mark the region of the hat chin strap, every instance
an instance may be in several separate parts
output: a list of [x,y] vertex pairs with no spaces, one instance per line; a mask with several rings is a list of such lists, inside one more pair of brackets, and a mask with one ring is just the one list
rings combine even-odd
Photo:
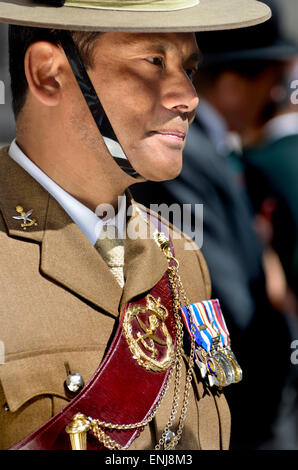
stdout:
[[119,142],[108,118],[90,79],[82,62],[77,48],[71,36],[71,32],[62,30],[58,36],[70,65],[79,86],[86,102],[108,150],[114,160],[125,173],[136,179],[145,179],[136,172],[125,155],[124,151]]

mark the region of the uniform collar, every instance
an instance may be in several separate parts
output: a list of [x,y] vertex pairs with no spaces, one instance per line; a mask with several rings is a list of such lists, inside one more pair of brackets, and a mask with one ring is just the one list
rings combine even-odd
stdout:
[[[42,274],[83,299],[95,305],[113,316],[117,316],[127,302],[145,293],[153,287],[163,275],[167,268],[167,261],[153,239],[135,239],[127,237],[125,241],[125,266],[124,270],[126,282],[123,292],[104,261],[80,229],[52,196],[12,159],[8,155],[8,148],[0,150],[0,208],[7,227],[8,235],[26,242],[33,242],[41,244],[39,269]],[[22,205],[25,211],[33,210],[32,217],[36,218],[37,224],[25,230],[21,227],[21,222],[12,217],[17,214],[16,209],[17,205]],[[138,212],[134,216],[135,226],[147,224]],[[137,205],[132,200],[132,206]]]
[[118,229],[120,236],[123,236],[125,221],[126,203],[126,199],[125,195],[119,198],[117,215],[113,214],[112,218],[105,222],[94,212],[73,197],[51,179],[25,155],[18,145],[15,139],[11,144],[8,152],[11,158],[23,168],[28,173],[50,194],[56,199],[59,204],[72,219],[75,223],[83,232],[90,242],[94,245],[99,237],[104,225],[109,224],[115,225]]
[[232,152],[241,153],[242,149],[241,138],[236,132],[229,131],[226,121],[219,111],[206,100],[200,97],[200,104],[196,112],[197,119],[203,126],[216,149],[219,155],[226,157]]

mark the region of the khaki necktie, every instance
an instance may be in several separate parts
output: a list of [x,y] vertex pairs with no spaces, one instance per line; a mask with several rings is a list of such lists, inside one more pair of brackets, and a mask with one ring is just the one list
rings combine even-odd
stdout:
[[102,257],[115,277],[117,281],[121,288],[125,287],[124,286],[124,246],[123,239],[119,237],[118,229],[113,225],[105,225],[102,230],[101,234],[96,242],[95,247]]

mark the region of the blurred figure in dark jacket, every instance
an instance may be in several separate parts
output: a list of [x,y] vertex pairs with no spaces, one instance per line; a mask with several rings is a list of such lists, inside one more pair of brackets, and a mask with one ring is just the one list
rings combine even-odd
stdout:
[[297,94],[291,86],[297,87],[298,69],[296,60],[293,67],[289,69],[289,74],[286,78],[281,94],[284,98],[275,112],[260,128],[259,135],[245,148],[242,159],[244,166],[246,183],[249,195],[258,218],[265,228],[267,222],[267,236],[265,240],[277,253],[281,261],[285,273],[287,284],[297,299],[298,291],[298,163],[297,157],[298,147],[298,123]]
[[[293,345],[297,346],[298,330],[298,196],[298,162],[297,158],[298,150],[298,118],[297,101],[298,70],[296,58],[290,68],[285,80],[280,86],[280,100],[279,105],[272,116],[260,128],[243,152],[242,160],[248,192],[253,206],[266,249],[274,253],[281,263],[284,273],[284,297],[293,333]],[[298,368],[295,356],[293,356],[291,371],[283,395],[283,405],[277,428],[273,446],[281,445],[289,449],[298,448]]]
[[[232,413],[232,449],[255,449],[264,447],[271,439],[284,385],[290,362],[290,348],[291,338],[286,318],[272,303],[268,297],[263,266],[263,249],[253,224],[253,213],[244,187],[229,158],[231,152],[239,151],[250,129],[253,133],[263,120],[267,112],[271,114],[273,103],[271,93],[284,71],[284,60],[297,52],[294,46],[281,36],[274,9],[273,19],[263,25],[234,31],[213,33],[205,32],[197,35],[198,43],[202,53],[202,64],[197,83],[200,101],[195,120],[191,127],[184,153],[183,171],[178,179],[164,184],[151,183],[131,189],[145,205],[176,202],[192,205],[193,220],[188,229],[190,236],[201,226],[201,220],[195,220],[195,204],[204,204],[203,221],[204,232],[202,250],[206,258],[212,281],[212,296],[219,299],[233,340],[233,345],[244,371],[244,380],[226,391]],[[277,272],[280,277],[279,266]]]

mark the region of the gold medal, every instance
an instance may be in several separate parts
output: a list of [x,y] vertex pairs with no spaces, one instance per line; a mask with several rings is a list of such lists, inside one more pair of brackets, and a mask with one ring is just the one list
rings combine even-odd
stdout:
[[215,358],[213,358],[213,361],[215,365],[215,375],[217,382],[218,387],[221,388],[225,387],[227,385],[226,380],[226,375],[224,370],[222,366],[219,361]]
[[215,353],[217,359],[220,363],[225,373],[226,379],[226,386],[230,385],[234,382],[235,378],[235,374],[234,369],[231,363],[231,362],[224,353],[222,349],[216,351],[216,355]]
[[233,353],[230,349],[227,349],[223,350],[223,352],[227,357],[230,361],[234,370],[235,378],[233,383],[237,383],[241,381],[243,375],[242,370],[236,359],[235,355]]

